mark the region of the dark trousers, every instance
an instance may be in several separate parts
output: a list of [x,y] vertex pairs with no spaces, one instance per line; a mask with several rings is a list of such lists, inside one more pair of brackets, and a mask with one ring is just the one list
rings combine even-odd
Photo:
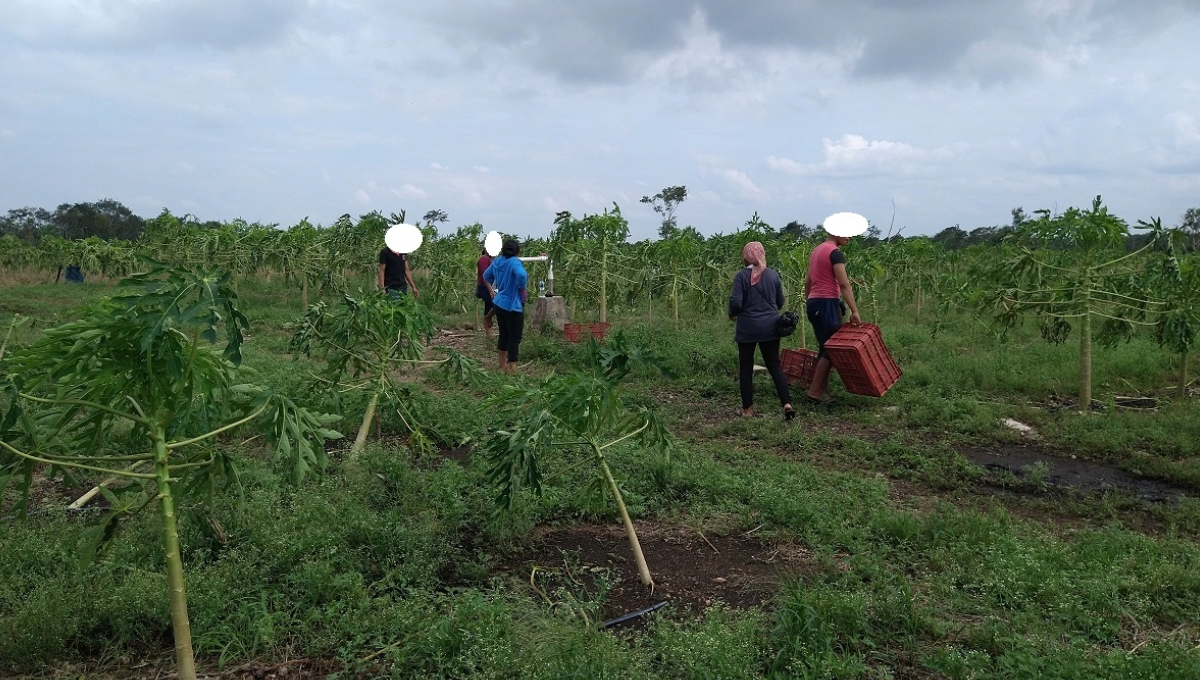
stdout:
[[780,339],[756,343],[738,343],[739,353],[739,379],[742,405],[742,409],[749,409],[753,402],[753,378],[754,356],[756,346],[760,349],[764,365],[767,369],[773,381],[782,406],[791,402],[790,393],[787,377],[782,369],[779,356],[780,352]]
[[519,345],[522,338],[524,314],[520,311],[509,311],[496,306],[495,310],[498,329],[498,335],[497,350],[502,351],[507,351],[507,359],[509,363],[517,362],[519,357]]

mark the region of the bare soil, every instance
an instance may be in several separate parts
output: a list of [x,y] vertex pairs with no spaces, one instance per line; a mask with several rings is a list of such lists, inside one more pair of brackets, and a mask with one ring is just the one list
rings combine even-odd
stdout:
[[712,536],[687,527],[665,527],[651,523],[638,523],[638,536],[655,584],[652,589],[641,584],[626,533],[621,526],[585,525],[536,529],[524,552],[504,558],[494,571],[520,581],[528,590],[535,586],[539,596],[555,605],[601,601],[602,616],[606,621],[665,602],[664,612],[674,615],[694,614],[719,603],[731,608],[745,609],[766,605],[775,595],[780,578],[812,569],[807,552],[799,546],[773,545],[746,531]]

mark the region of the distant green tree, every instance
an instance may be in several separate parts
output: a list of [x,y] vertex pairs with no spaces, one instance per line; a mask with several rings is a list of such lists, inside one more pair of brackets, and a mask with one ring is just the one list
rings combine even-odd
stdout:
[[654,196],[644,196],[640,199],[641,203],[649,204],[656,213],[660,215],[662,220],[659,231],[660,238],[668,238],[677,231],[676,220],[674,214],[679,205],[687,198],[686,186],[668,186]]
[[780,234],[792,236],[798,240],[805,240],[814,236],[816,231],[814,228],[810,227],[803,223],[796,221],[792,221],[780,230]]
[[52,213],[42,208],[25,207],[9,210],[6,216],[0,218],[0,236],[7,235],[12,235],[19,238],[28,245],[34,245],[42,234],[48,231],[52,223]]
[[1022,207],[1016,207],[1011,210],[1012,220],[1011,225],[1014,229],[1022,226],[1031,220]]
[[427,212],[422,219],[424,224],[424,230],[427,236],[436,236],[437,232],[437,225],[448,221],[448,214],[444,211],[439,209],[435,209]]
[[1189,208],[1185,213],[1179,226],[1180,231],[1186,238],[1185,248],[1190,251],[1200,251],[1200,208]]
[[94,203],[60,204],[51,218],[51,227],[57,235],[69,240],[74,240],[95,236],[106,240],[117,239],[129,241],[136,239],[145,229],[145,220],[117,201],[110,199],[104,199]]
[[940,245],[947,250],[955,250],[963,248],[967,245],[968,237],[968,233],[957,224],[941,231],[932,237],[932,240]]

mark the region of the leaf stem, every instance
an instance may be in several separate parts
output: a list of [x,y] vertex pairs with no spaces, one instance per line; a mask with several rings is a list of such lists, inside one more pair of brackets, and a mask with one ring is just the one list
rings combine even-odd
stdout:
[[136,473],[120,470],[115,470],[73,462],[67,462],[44,458],[25,453],[13,447],[6,442],[0,440],[0,446],[12,453],[20,457],[37,462],[58,466],[80,469],[133,478],[155,479],[157,475],[148,473]]

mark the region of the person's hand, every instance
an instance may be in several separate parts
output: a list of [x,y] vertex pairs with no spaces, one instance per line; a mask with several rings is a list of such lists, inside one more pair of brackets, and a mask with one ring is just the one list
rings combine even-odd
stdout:
[[413,286],[412,293],[414,298],[420,297],[419,296],[419,291],[414,287]]
[[849,323],[852,325],[860,325],[862,322],[860,317],[857,312],[853,312],[850,317]]

